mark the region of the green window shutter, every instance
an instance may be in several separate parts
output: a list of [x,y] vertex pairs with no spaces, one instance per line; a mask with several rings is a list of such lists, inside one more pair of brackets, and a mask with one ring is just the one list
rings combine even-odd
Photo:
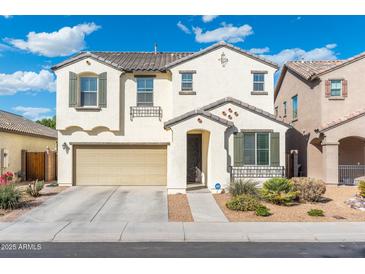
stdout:
[[279,135],[281,135],[277,132],[273,132],[272,134],[271,132],[271,166],[279,166],[280,164],[280,146]]
[[76,107],[77,105],[77,100],[78,96],[77,92],[78,88],[78,78],[76,73],[70,72],[69,73],[69,107]]
[[240,132],[234,135],[234,166],[243,166],[244,164],[244,145],[243,147],[244,139],[244,134]]
[[99,107],[104,108],[108,107],[107,106],[107,72],[105,72],[100,74],[99,75]]

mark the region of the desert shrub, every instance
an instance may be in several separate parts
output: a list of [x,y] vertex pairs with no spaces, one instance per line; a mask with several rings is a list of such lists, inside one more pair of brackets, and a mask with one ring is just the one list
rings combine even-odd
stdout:
[[257,208],[256,207],[255,214],[258,216],[267,217],[265,216],[270,216],[271,214],[270,210],[266,206],[262,205],[260,206]]
[[238,180],[240,181],[235,181],[230,184],[229,188],[229,192],[234,196],[236,196],[244,194],[256,196],[258,193],[258,187],[257,189],[258,182],[256,182],[252,180]]
[[29,184],[27,189],[27,193],[34,197],[36,197],[40,196],[40,191],[43,189],[44,185],[44,181],[40,181],[36,180]]
[[16,188],[14,184],[6,184],[0,186],[0,208],[3,209],[13,209],[18,207],[20,202],[20,194],[18,190]]
[[261,194],[262,198],[272,203],[280,205],[288,205],[298,198],[298,196],[299,192],[295,189],[294,185],[292,182],[285,178],[274,178],[267,180],[263,185],[263,189],[262,187]]
[[255,211],[258,207],[262,206],[260,202],[257,197],[251,195],[243,194],[241,195],[232,197],[226,204],[227,208],[237,211]]
[[324,216],[324,211],[320,209],[312,209],[307,212],[307,213],[309,216],[322,217]]
[[325,183],[321,180],[307,177],[295,177],[297,178],[292,178],[291,181],[293,183],[296,190],[299,191],[299,198],[304,201],[313,202],[319,202],[322,197],[322,196],[326,191],[326,187]]
[[360,196],[365,198],[365,181],[360,181],[358,185],[359,193]]

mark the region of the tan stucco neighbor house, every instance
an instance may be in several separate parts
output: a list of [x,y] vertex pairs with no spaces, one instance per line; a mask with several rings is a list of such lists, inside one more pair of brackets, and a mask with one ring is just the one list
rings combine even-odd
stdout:
[[162,185],[167,187],[169,193],[183,193],[190,187],[206,187],[212,191],[218,182],[225,188],[232,178],[254,178],[261,180],[284,175],[285,161],[285,134],[289,126],[274,117],[274,75],[277,65],[224,42],[220,42],[197,52],[82,52],[53,67],[57,80],[57,104],[58,156],[58,180],[61,185]]
[[[287,132],[287,149],[289,166],[295,166],[291,162],[293,158],[292,155],[297,153],[299,162],[299,175],[320,178],[330,185],[339,183],[350,184],[358,177],[365,175],[365,98],[364,94],[365,72],[365,53],[346,60],[308,61],[296,61],[288,62],[284,66],[275,91],[275,109],[277,118],[290,124],[294,127]],[[290,173],[294,169],[288,168],[289,176],[297,175],[295,171]]]
[[0,172],[11,171],[20,177],[24,177],[24,163],[22,163],[22,150],[25,150],[29,152],[44,152],[48,149],[55,150],[57,146],[57,131],[55,130],[39,124],[23,117],[19,115],[0,110]]

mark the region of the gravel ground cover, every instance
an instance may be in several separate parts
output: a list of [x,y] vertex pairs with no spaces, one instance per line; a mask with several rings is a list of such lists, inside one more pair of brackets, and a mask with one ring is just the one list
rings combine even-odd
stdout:
[[[229,221],[234,222],[240,222],[259,221],[266,222],[270,221],[275,222],[327,222],[350,221],[365,221],[365,212],[351,208],[349,205],[345,204],[345,201],[354,196],[358,191],[357,187],[343,186],[327,186],[326,192],[324,195],[324,201],[317,203],[301,203],[291,206],[279,206],[264,202],[262,203],[269,208],[272,214],[271,216],[265,217],[256,216],[254,212],[248,212],[234,211],[227,208],[225,204],[230,199],[231,195],[227,193],[223,194],[215,194],[214,197]],[[324,211],[324,217],[311,217],[306,213],[311,209],[320,209]]]
[[175,194],[173,195],[168,195],[168,213],[169,221],[172,222],[193,222],[193,219],[190,207],[188,202],[187,195],[183,194]]

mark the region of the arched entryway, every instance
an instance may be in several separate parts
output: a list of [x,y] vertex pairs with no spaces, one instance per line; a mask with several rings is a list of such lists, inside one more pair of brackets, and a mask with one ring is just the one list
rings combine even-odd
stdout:
[[210,132],[206,130],[198,129],[188,131],[186,136],[187,140],[186,145],[186,156],[187,162],[186,169],[186,181],[188,187],[199,186],[207,186],[208,163],[209,143],[210,136]]
[[339,164],[339,182],[345,184],[352,184],[354,180],[359,177],[365,176],[365,138],[356,136],[350,136],[339,140],[339,156],[338,160]]

